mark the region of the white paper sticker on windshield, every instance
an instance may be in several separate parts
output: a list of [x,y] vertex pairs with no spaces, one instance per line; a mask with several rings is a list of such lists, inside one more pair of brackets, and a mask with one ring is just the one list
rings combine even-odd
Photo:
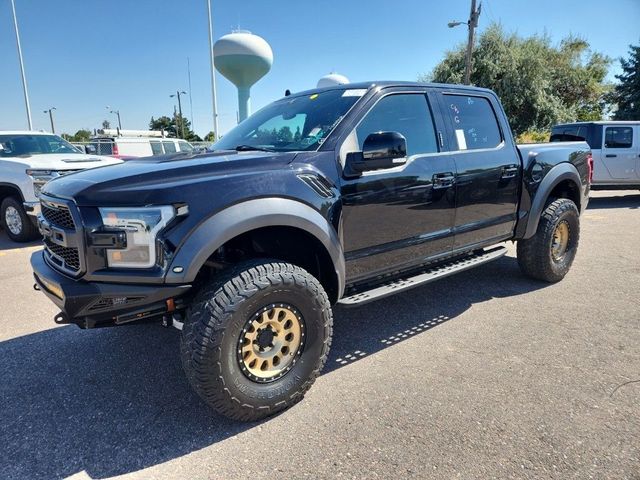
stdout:
[[348,89],[343,92],[342,96],[345,97],[360,97],[364,95],[366,93],[367,89]]
[[456,129],[455,132],[459,150],[466,150],[467,148],[464,131],[463,129]]

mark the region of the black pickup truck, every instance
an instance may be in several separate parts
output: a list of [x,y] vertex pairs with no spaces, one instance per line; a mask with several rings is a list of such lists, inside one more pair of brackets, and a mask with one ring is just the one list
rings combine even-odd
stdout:
[[357,306],[499,258],[507,252],[502,242],[517,241],[518,264],[526,275],[550,283],[564,278],[576,255],[579,237],[579,215],[587,205],[592,165],[589,147],[585,142],[516,146],[499,100],[491,90],[453,85],[384,82],[343,85],[288,95],[253,114],[205,152],[143,159],[69,175],[48,183],[42,190],[39,226],[46,247],[31,257],[37,289],[43,291],[61,310],[54,321],[92,328],[155,320],[182,329],[181,356],[188,379],[200,396],[216,410],[234,419],[255,420],[276,413],[301,400],[326,361],[332,335],[332,304]]

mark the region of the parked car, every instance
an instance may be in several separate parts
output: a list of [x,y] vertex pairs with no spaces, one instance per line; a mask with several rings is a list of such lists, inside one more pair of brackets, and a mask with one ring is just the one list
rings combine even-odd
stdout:
[[500,101],[491,90],[453,85],[385,82],[334,86],[290,95],[260,110],[226,135],[207,152],[139,161],[58,179],[45,185],[39,222],[46,248],[30,257],[37,285],[62,311],[53,320],[89,329],[154,319],[182,330],[181,357],[188,379],[206,403],[223,414],[239,420],[256,420],[280,411],[300,401],[326,362],[332,335],[332,305],[358,306],[500,258],[507,251],[502,242],[517,241],[517,260],[525,275],[547,282],[558,282],[568,273],[577,252],[580,230],[580,214],[587,205],[592,164],[589,146],[584,142],[516,147]]
[[586,141],[592,150],[594,169],[592,189],[597,190],[620,189],[640,189],[640,121],[599,121],[595,122],[580,122],[556,125],[552,129],[550,142],[573,141]]
[[142,131],[105,129],[97,131],[99,135],[92,137],[89,145],[99,154],[112,156],[125,160],[129,160],[133,158],[176,153],[177,152],[191,152],[194,148],[190,143],[182,139],[168,138],[164,136],[164,132],[156,131]]
[[39,211],[40,205],[38,198],[42,186],[51,179],[81,170],[101,166],[121,163],[121,161],[113,158],[85,154],[58,136],[46,132],[24,131],[0,131],[0,224],[12,241],[23,242],[33,240],[39,236],[36,223],[36,216]]

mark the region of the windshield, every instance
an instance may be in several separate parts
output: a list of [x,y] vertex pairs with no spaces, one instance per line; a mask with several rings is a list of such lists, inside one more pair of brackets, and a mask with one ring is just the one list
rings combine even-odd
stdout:
[[286,97],[263,108],[238,125],[212,146],[208,150],[249,150],[253,149],[275,151],[308,151],[317,149],[333,129],[362,95],[367,91],[363,89],[352,90],[336,89],[302,96]]
[[70,144],[57,135],[23,134],[16,134],[14,135],[0,135],[0,143],[3,148],[0,148],[0,157],[14,157],[30,155],[59,153],[66,154],[80,154],[81,152]]

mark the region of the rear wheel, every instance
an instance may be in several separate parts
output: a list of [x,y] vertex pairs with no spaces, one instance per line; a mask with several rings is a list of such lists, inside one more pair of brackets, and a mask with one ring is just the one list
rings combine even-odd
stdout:
[[263,260],[253,260],[231,270],[201,290],[188,310],[182,333],[181,349],[183,365],[191,385],[207,404],[220,413],[234,419],[248,421],[258,420],[283,410],[300,401],[314,382],[326,360],[331,340],[332,326],[332,314],[328,297],[319,282],[306,271],[294,265]]
[[517,256],[519,265],[523,273],[533,278],[550,282],[560,281],[568,272],[574,260],[577,250],[579,238],[579,214],[576,205],[570,199],[557,199],[549,204],[544,211],[540,219],[537,230],[534,236],[528,239],[518,241],[517,248]]
[[39,236],[38,230],[34,223],[28,215],[20,201],[14,197],[6,197],[0,205],[0,218],[2,225],[10,239],[16,242],[26,242],[34,240]]

